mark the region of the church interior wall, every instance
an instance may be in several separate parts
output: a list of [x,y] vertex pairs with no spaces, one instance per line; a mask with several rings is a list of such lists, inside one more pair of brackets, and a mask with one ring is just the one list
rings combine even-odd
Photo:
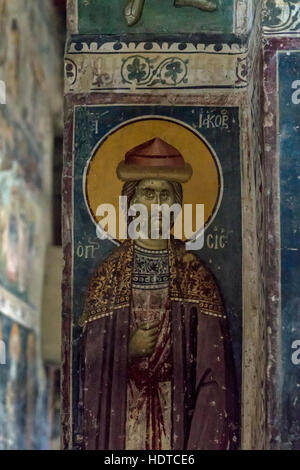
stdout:
[[54,138],[62,129],[61,109],[62,105],[61,91],[62,81],[60,77],[61,51],[56,32],[58,18],[50,1],[36,2],[13,0],[0,0],[0,78],[5,86],[0,107],[0,212],[0,321],[1,341],[5,355],[0,367],[0,449],[41,449],[49,447],[49,425],[47,405],[48,393],[48,373],[43,360],[41,345],[41,317],[45,266],[44,261],[48,245],[52,243],[52,161]]

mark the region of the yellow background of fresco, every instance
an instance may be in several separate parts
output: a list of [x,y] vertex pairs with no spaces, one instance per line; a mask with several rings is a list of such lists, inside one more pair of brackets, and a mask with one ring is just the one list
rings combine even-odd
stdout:
[[[120,128],[106,138],[97,150],[90,162],[86,179],[86,198],[93,217],[98,223],[100,219],[95,216],[97,208],[100,204],[113,204],[117,209],[117,217],[119,217],[119,196],[121,192],[123,183],[116,177],[116,170],[119,162],[123,160],[126,153],[134,147],[154,138],[159,137],[175,147],[180,151],[186,162],[190,163],[193,169],[193,176],[188,183],[183,184],[184,204],[193,204],[193,213],[196,204],[205,204],[205,224],[210,219],[217,204],[219,196],[219,170],[212,154],[203,141],[189,129],[177,123],[161,119],[148,119],[129,123]],[[187,239],[191,234],[185,233]]]

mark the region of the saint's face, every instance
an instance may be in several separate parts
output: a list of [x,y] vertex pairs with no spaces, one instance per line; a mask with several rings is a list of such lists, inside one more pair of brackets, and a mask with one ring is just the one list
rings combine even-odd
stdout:
[[[175,196],[173,187],[168,181],[160,179],[142,179],[139,183],[136,189],[136,192],[131,204],[142,204],[146,207],[148,216],[148,235],[151,239],[151,226],[154,222],[153,217],[151,217],[151,207],[154,205],[162,206],[164,204],[170,207],[175,203]],[[160,211],[158,215],[159,219],[158,222],[160,233],[162,229],[162,214]]]

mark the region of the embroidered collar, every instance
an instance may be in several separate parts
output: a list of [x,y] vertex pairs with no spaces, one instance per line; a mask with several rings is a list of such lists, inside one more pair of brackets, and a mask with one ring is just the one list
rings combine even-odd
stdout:
[[[113,314],[116,310],[130,307],[133,283],[134,265],[134,244],[132,240],[127,240],[101,263],[91,279],[87,292],[83,314],[80,320],[81,327],[88,322]],[[169,260],[169,296],[171,301],[191,303],[198,305],[202,313],[221,318],[225,318],[223,304],[217,284],[212,274],[195,254],[186,251],[184,242],[170,239],[168,252]]]

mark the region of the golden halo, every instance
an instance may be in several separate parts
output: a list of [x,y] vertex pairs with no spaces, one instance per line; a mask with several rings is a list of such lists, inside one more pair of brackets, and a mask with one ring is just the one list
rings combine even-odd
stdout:
[[[101,140],[86,167],[84,185],[86,202],[92,219],[95,223],[99,223],[102,219],[96,216],[97,207],[101,204],[111,204],[116,208],[117,220],[117,234],[118,234],[119,200],[123,184],[117,177],[116,170],[119,162],[123,160],[127,151],[141,144],[154,138],[159,137],[178,149],[185,159],[193,168],[193,176],[188,183],[183,184],[183,204],[192,204],[194,215],[196,204],[204,204],[205,224],[206,228],[216,215],[222,198],[223,182],[219,161],[202,137],[196,132],[183,123],[170,119],[150,117],[127,122],[116,129]],[[186,233],[184,240],[192,237],[193,226],[190,233]]]

